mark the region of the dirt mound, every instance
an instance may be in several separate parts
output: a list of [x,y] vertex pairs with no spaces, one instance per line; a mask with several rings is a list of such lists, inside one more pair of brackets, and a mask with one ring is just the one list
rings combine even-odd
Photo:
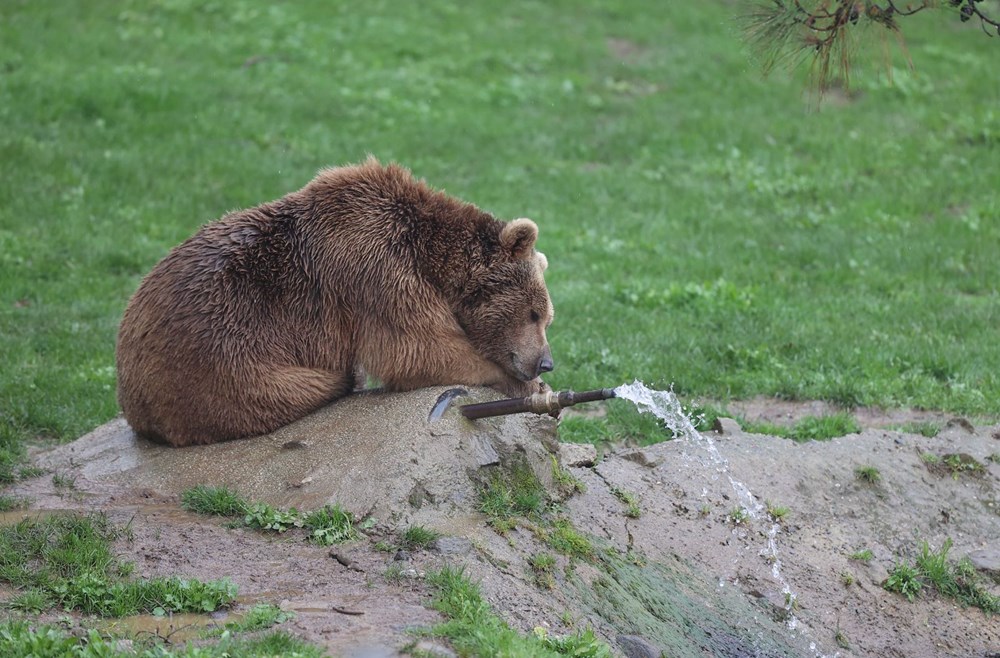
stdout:
[[[563,516],[596,546],[592,559],[572,559],[553,550],[538,527],[525,523],[501,537],[477,514],[477,489],[487,476],[514,463],[527,464],[549,491],[561,498],[553,478],[552,455],[560,455],[550,419],[524,416],[468,422],[450,408],[438,421],[427,419],[444,388],[398,395],[356,396],[264,438],[179,450],[143,444],[119,420],[36,459],[76,483],[74,489],[53,486],[51,475],[21,484],[13,493],[31,496],[36,509],[102,509],[118,522],[131,522],[134,539],[119,546],[141,575],[182,575],[208,579],[228,576],[241,588],[241,606],[268,600],[298,613],[285,627],[341,656],[389,656],[414,638],[407,629],[436,622],[421,574],[444,563],[465,565],[499,614],[524,632],[540,626],[558,634],[589,625],[624,655],[725,656],[986,656],[1000,649],[997,620],[930,592],[911,602],[880,587],[890,568],[925,541],[936,550],[950,537],[954,559],[969,555],[987,576],[1000,555],[1000,503],[996,491],[1000,427],[974,428],[956,422],[934,439],[876,429],[830,441],[803,444],[739,431],[731,422],[725,434],[707,433],[698,441],[678,440],[639,450],[620,447],[595,465],[568,468],[587,488],[562,502]],[[377,520],[368,539],[332,550],[303,542],[302,536],[266,536],[180,511],[178,493],[195,484],[226,484],[252,499],[309,510],[334,501]],[[450,536],[430,550],[396,554],[376,550],[375,541],[416,522]],[[546,551],[556,554],[556,566],[543,581],[528,563],[531,556]],[[860,465],[879,470],[880,482],[866,485],[854,475]],[[759,511],[768,503],[788,509],[777,526]],[[868,563],[849,558],[864,548],[872,552]],[[475,390],[468,400],[488,399],[492,393]],[[736,512],[748,500],[751,515]],[[718,454],[705,452],[710,439]]]

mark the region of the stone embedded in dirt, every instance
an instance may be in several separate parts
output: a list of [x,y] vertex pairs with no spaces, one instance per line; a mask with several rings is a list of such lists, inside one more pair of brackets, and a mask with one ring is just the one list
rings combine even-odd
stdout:
[[467,555],[472,552],[473,546],[471,541],[463,537],[448,537],[440,537],[434,540],[430,545],[430,550],[439,554],[455,556]]
[[1000,582],[1000,544],[969,552],[967,556],[975,568],[985,573],[995,581]]
[[635,635],[620,635],[617,639],[617,643],[621,649],[623,654],[628,658],[660,658],[664,655],[662,651],[651,644],[642,637]]
[[975,433],[975,428],[971,422],[964,418],[960,417],[955,417],[947,421],[946,428],[959,428],[968,433]]
[[737,421],[731,418],[717,417],[713,424],[713,430],[717,433],[726,436],[735,436],[741,434],[743,432],[741,427]]
[[590,467],[594,465],[597,459],[597,451],[594,445],[588,444],[559,443],[559,461],[563,467]]
[[654,468],[660,465],[663,461],[663,459],[646,450],[630,450],[620,454],[621,457],[628,460],[649,468]]
[[429,658],[457,658],[457,654],[449,648],[441,644],[424,639],[417,642],[414,646],[411,655],[427,656]]

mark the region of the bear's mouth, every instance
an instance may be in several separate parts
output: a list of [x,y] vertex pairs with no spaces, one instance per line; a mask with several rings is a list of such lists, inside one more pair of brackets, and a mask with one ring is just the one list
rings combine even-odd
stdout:
[[510,365],[509,372],[521,381],[528,382],[536,378],[538,374],[530,374],[523,368],[516,353],[511,352],[509,355],[510,359]]

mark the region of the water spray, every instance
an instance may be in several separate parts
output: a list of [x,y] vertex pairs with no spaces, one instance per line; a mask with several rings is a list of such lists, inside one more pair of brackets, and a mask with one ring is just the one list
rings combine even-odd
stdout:
[[616,389],[605,388],[581,392],[565,391],[560,392],[550,391],[535,394],[522,398],[513,398],[474,404],[462,405],[459,409],[463,416],[469,419],[475,419],[487,417],[529,412],[539,414],[551,414],[563,408],[586,402],[604,400],[616,397]]

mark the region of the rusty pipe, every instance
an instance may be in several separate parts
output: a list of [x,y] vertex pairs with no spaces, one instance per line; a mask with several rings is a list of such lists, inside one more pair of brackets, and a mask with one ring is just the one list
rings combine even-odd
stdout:
[[482,403],[462,405],[459,410],[466,418],[471,419],[528,412],[539,414],[550,414],[566,407],[581,403],[608,399],[616,397],[614,389],[605,388],[581,392],[565,391],[559,392],[549,391],[522,398],[514,398]]

